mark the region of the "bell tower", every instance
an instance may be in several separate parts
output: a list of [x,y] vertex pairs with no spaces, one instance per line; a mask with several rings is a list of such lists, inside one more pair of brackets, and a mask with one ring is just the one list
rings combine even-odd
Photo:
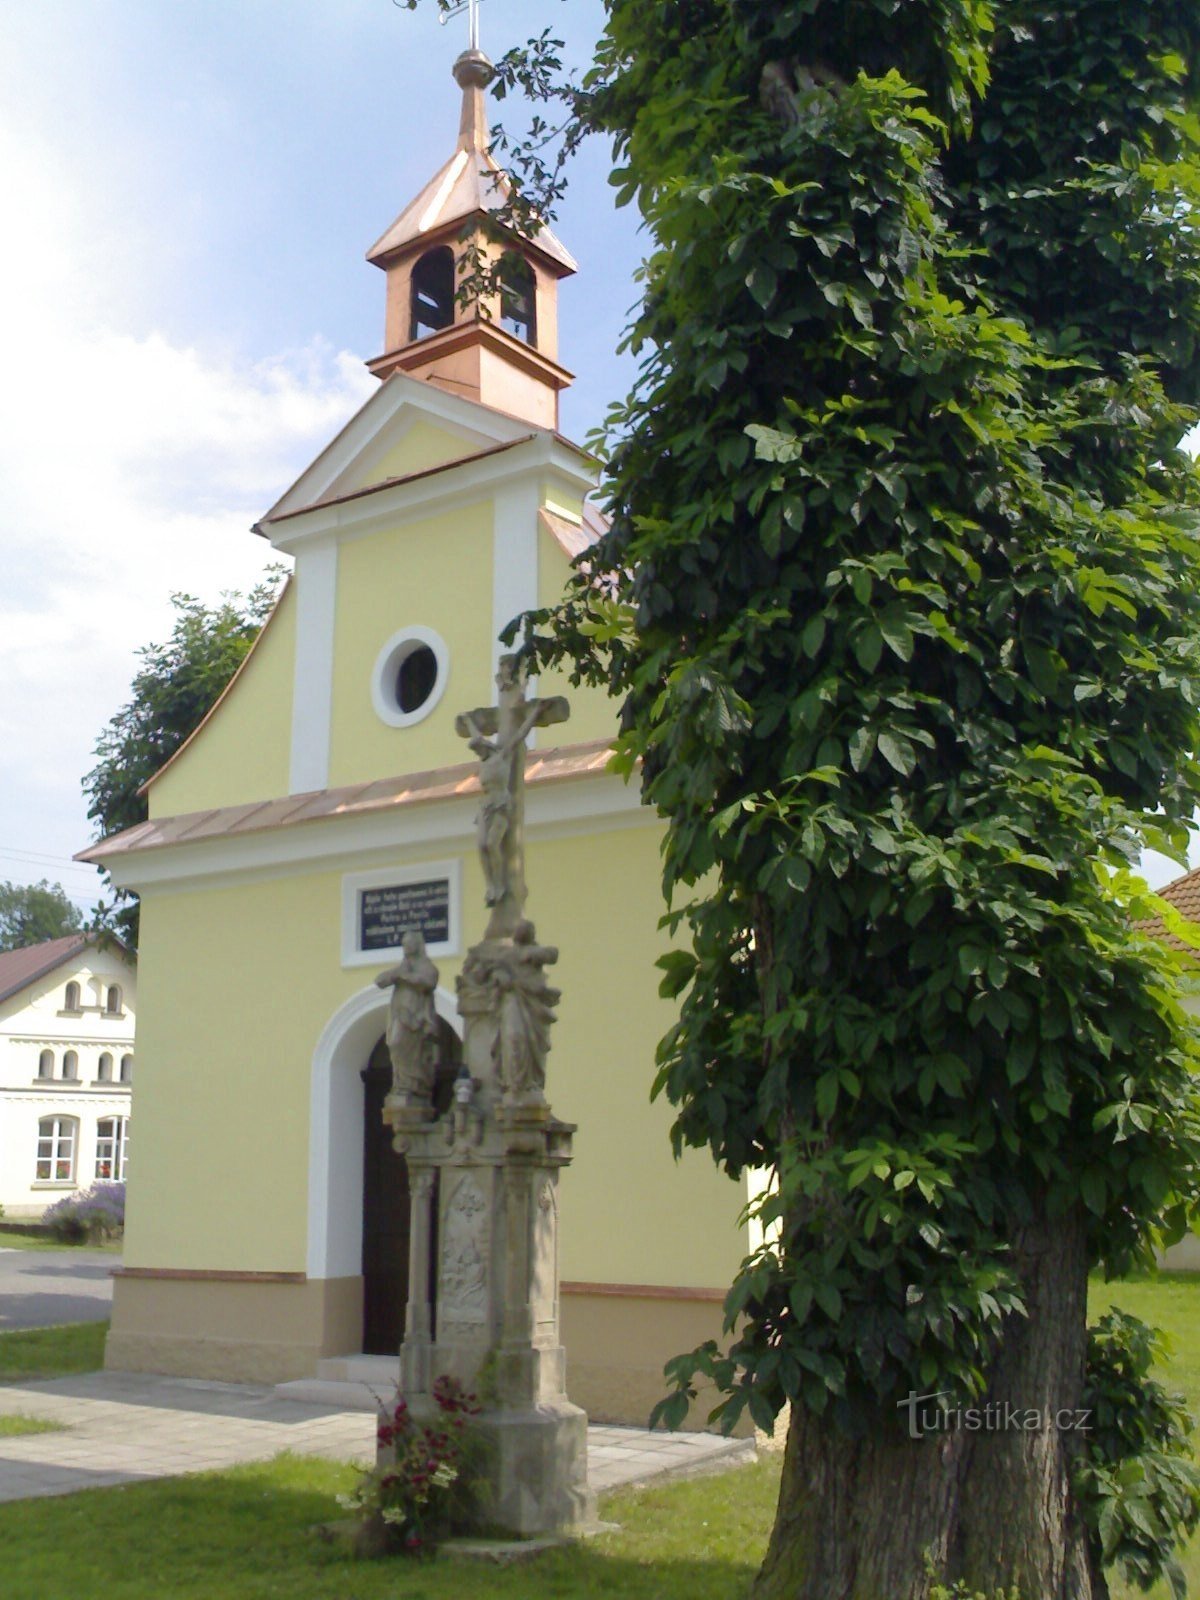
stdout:
[[[520,231],[495,219],[511,193],[510,181],[488,151],[486,88],[495,73],[491,61],[473,47],[460,55],[451,69],[463,96],[459,133],[454,153],[367,253],[367,259],[386,273],[385,353],[368,362],[370,372],[382,379],[399,370],[543,428],[558,427],[558,394],[573,378],[557,361],[557,281],[577,271],[577,264],[547,226]],[[482,298],[462,293],[476,251],[497,269],[498,291]]]

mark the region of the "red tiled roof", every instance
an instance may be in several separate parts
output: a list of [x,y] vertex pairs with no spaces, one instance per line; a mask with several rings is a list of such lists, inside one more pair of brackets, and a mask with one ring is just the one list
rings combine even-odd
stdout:
[[90,941],[90,935],[79,933],[53,940],[0,953],[0,1002],[4,1001],[42,976],[53,970],[85,947]]
[[[1197,924],[1197,933],[1200,937],[1200,869],[1195,869],[1154,892],[1175,908],[1187,921]],[[1170,948],[1200,960],[1200,950],[1167,931],[1160,919],[1135,923],[1138,929],[1159,939]]]

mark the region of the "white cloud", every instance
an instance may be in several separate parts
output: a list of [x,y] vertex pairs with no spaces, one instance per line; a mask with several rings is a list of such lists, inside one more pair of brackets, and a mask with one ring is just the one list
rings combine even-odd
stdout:
[[0,798],[0,877],[24,877],[4,849],[67,854],[90,837],[78,786],[100,729],[127,696],[137,647],[170,631],[172,590],[214,598],[223,590],[248,587],[275,553],[248,528],[375,386],[358,359],[318,343],[250,365],[229,352],[174,345],[165,333],[134,334],[119,324],[138,294],[130,275],[130,236],[146,230],[142,218],[120,227],[106,211],[105,196],[72,188],[72,170],[51,150],[0,124],[0,170],[5,172],[7,228],[0,264],[0,668],[0,738],[4,775]]

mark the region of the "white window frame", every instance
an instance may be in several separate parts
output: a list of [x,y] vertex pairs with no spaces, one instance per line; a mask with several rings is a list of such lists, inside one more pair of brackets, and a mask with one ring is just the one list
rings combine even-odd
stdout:
[[383,966],[403,955],[402,944],[365,951],[358,948],[361,896],[364,890],[442,878],[448,879],[448,938],[443,941],[434,941],[427,944],[427,954],[432,957],[457,956],[461,949],[461,898],[462,864],[460,859],[452,859],[343,875],[342,883],[342,967]]
[[[380,650],[372,670],[371,687],[372,705],[378,717],[391,728],[406,728],[425,720],[436,708],[443,697],[449,682],[450,672],[449,648],[439,634],[425,626],[412,624],[397,631]],[[402,712],[395,698],[396,675],[406,656],[424,644],[433,652],[437,667],[437,673],[432,691],[423,704],[412,712]]]
[[[79,1118],[53,1115],[38,1119],[34,1185],[75,1186],[79,1139]],[[65,1178],[58,1176],[57,1168],[64,1159],[63,1152],[65,1147],[69,1175]],[[51,1174],[46,1177],[39,1176],[39,1168],[44,1160],[47,1164]],[[43,1134],[43,1130],[49,1124],[50,1133]]]
[[[95,1180],[101,1182],[121,1182],[126,1180],[128,1163],[129,1117],[117,1114],[98,1119],[97,1128],[95,1167]],[[100,1170],[106,1159],[111,1170],[106,1174]],[[111,1125],[114,1131],[106,1135],[102,1131],[106,1125]],[[106,1156],[104,1149],[108,1147]]]

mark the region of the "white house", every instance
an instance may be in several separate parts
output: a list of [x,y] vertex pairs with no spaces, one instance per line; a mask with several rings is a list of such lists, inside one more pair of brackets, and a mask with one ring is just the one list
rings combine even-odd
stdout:
[[0,1203],[7,1217],[36,1217],[64,1194],[89,1188],[95,1181],[121,1181],[127,1176],[135,1036],[136,974],[132,960],[120,946],[101,947],[94,935],[80,934],[0,953]]

